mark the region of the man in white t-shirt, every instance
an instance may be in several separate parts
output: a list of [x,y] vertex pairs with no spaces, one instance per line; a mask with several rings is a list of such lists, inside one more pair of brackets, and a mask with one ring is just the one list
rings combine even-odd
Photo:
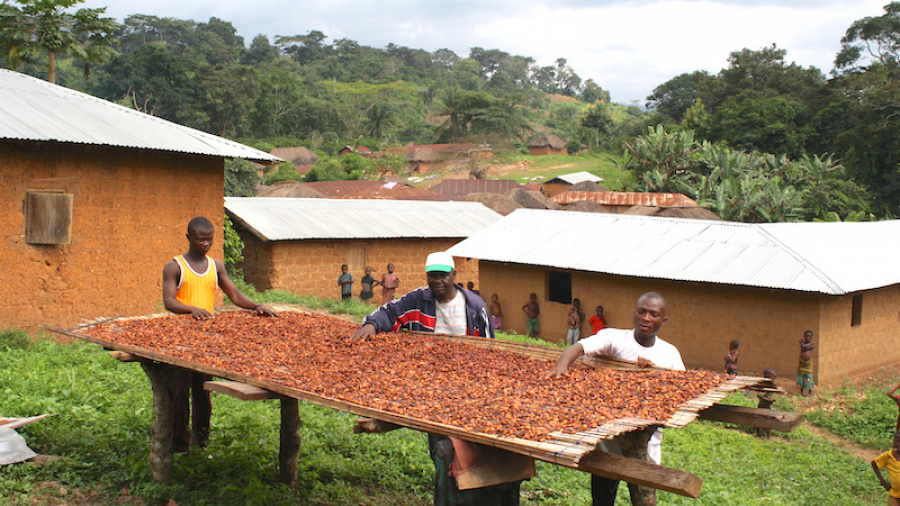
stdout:
[[[659,293],[649,292],[644,294],[638,299],[633,314],[633,330],[607,328],[600,330],[597,334],[579,341],[565,351],[554,368],[546,377],[560,377],[566,375],[570,365],[582,355],[595,356],[599,355],[636,362],[641,367],[653,366],[676,370],[685,370],[681,355],[675,347],[657,336],[658,331],[667,320],[665,299]],[[614,505],[619,481],[592,475],[592,496],[594,506],[610,506]],[[647,449],[650,458],[655,464],[660,464],[662,431],[658,429],[651,437]],[[597,447],[611,453],[621,454],[621,450],[616,440],[604,440]]]

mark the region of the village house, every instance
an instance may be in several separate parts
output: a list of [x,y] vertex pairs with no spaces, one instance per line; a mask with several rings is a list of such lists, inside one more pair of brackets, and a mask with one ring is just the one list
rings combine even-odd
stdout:
[[222,259],[224,159],[233,157],[268,163],[278,158],[245,146],[12,71],[0,70],[0,170],[3,196],[0,211],[0,256],[5,266],[3,300],[0,304],[0,328],[33,328],[46,323],[67,328],[90,317],[149,314],[161,310],[162,267],[170,258],[187,250],[186,225],[193,216],[204,215],[215,224],[217,233],[211,256]]
[[540,137],[528,144],[530,156],[553,155],[560,155],[567,154],[566,146],[566,142],[555,135],[549,134]]
[[[242,270],[246,280],[260,290],[273,289],[326,298],[340,298],[337,280],[342,264],[347,264],[354,279],[353,295],[357,297],[365,267],[372,266],[376,280],[383,274],[388,263],[393,263],[401,279],[399,295],[427,283],[423,263],[430,252],[445,250],[467,237],[500,219],[500,215],[478,203],[392,200],[274,198],[235,198],[225,198],[225,207],[244,243]],[[478,284],[478,261],[458,260],[457,265],[457,282]],[[380,302],[380,289],[376,289],[376,300]]]
[[[534,291],[541,305],[541,338],[562,342],[566,333],[566,312],[573,298],[579,298],[588,316],[596,305],[602,305],[611,327],[632,328],[632,307],[638,295],[655,290],[668,299],[669,318],[660,336],[678,346],[688,367],[722,371],[730,340],[740,339],[740,372],[760,375],[765,368],[773,368],[782,379],[796,377],[800,341],[805,330],[812,330],[817,347],[813,357],[817,382],[836,382],[849,375],[863,374],[900,360],[900,266],[894,257],[900,246],[900,220],[854,223],[802,223],[756,224],[558,211],[518,210],[448,250],[459,259],[478,259],[482,294],[497,293],[504,308],[503,328],[525,333],[525,315],[518,309]],[[590,335],[590,325],[583,326],[582,336]]]
[[502,194],[523,186],[513,180],[497,179],[443,179],[437,184],[429,188],[430,191],[444,196],[451,200],[463,200],[468,195],[474,193],[485,193]]
[[411,173],[422,174],[460,170],[462,168],[467,168],[478,162],[488,161],[493,158],[493,151],[491,147],[484,144],[480,145],[467,143],[449,143],[447,144],[419,145],[408,145],[405,156],[407,160],[406,170]]
[[589,172],[583,171],[574,173],[559,175],[541,184],[541,192],[546,196],[552,198],[557,195],[570,189],[574,186],[587,182],[598,183],[604,179]]
[[617,192],[605,191],[582,191],[570,189],[554,196],[553,201],[560,205],[565,210],[572,210],[572,206],[589,203],[598,204],[600,210],[610,213],[700,219],[720,219],[712,211],[698,206],[696,201],[682,194],[672,193]]

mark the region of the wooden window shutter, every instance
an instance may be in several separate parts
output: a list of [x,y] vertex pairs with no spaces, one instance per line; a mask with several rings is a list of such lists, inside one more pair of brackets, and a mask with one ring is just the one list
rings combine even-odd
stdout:
[[61,192],[47,191],[27,191],[25,202],[25,237],[26,243],[33,244],[60,245],[71,243],[72,214],[73,210],[73,195]]

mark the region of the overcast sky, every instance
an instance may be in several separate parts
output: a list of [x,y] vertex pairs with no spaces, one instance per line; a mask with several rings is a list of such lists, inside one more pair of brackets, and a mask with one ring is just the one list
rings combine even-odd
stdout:
[[136,13],[206,22],[212,16],[231,22],[248,44],[258,34],[266,34],[272,41],[276,35],[301,35],[317,29],[333,40],[347,37],[367,46],[382,48],[389,43],[430,51],[448,47],[462,57],[468,56],[470,47],[482,47],[534,58],[539,65],[551,65],[562,56],[583,80],[592,79],[611,93],[613,102],[642,104],[655,87],[680,74],[702,69],[714,74],[727,65],[728,53],[745,48],[757,50],[774,43],[787,51],[787,61],[830,72],[843,35],[852,22],[867,16],[881,16],[889,0],[707,0],[558,0],[552,2],[529,0],[457,0],[453,1],[369,0],[151,0],[143,3],[130,0],[88,0],[78,7],[108,7],[106,15],[121,20]]

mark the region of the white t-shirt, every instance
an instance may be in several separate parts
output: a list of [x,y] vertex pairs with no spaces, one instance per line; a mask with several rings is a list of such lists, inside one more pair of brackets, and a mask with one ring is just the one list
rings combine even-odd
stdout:
[[601,355],[613,358],[635,361],[640,357],[650,360],[655,366],[675,370],[686,370],[681,357],[677,348],[657,336],[654,345],[650,347],[644,347],[634,339],[634,330],[607,328],[601,330],[596,334],[580,341],[586,355],[592,356]]
[[461,290],[457,290],[456,296],[449,302],[445,304],[435,300],[436,306],[436,319],[434,333],[440,334],[459,335],[466,335],[467,328],[466,323],[466,308],[465,304],[466,300]]
[[[633,330],[607,328],[601,330],[596,334],[578,342],[583,346],[586,355],[601,355],[613,358],[634,361],[641,357],[651,361],[655,366],[681,371],[686,370],[680,354],[676,347],[656,336],[654,345],[646,348],[635,340]],[[660,465],[661,453],[662,429],[657,429],[648,442],[648,455],[653,462]],[[615,440],[601,440],[597,447],[609,453],[622,454],[618,444]]]

